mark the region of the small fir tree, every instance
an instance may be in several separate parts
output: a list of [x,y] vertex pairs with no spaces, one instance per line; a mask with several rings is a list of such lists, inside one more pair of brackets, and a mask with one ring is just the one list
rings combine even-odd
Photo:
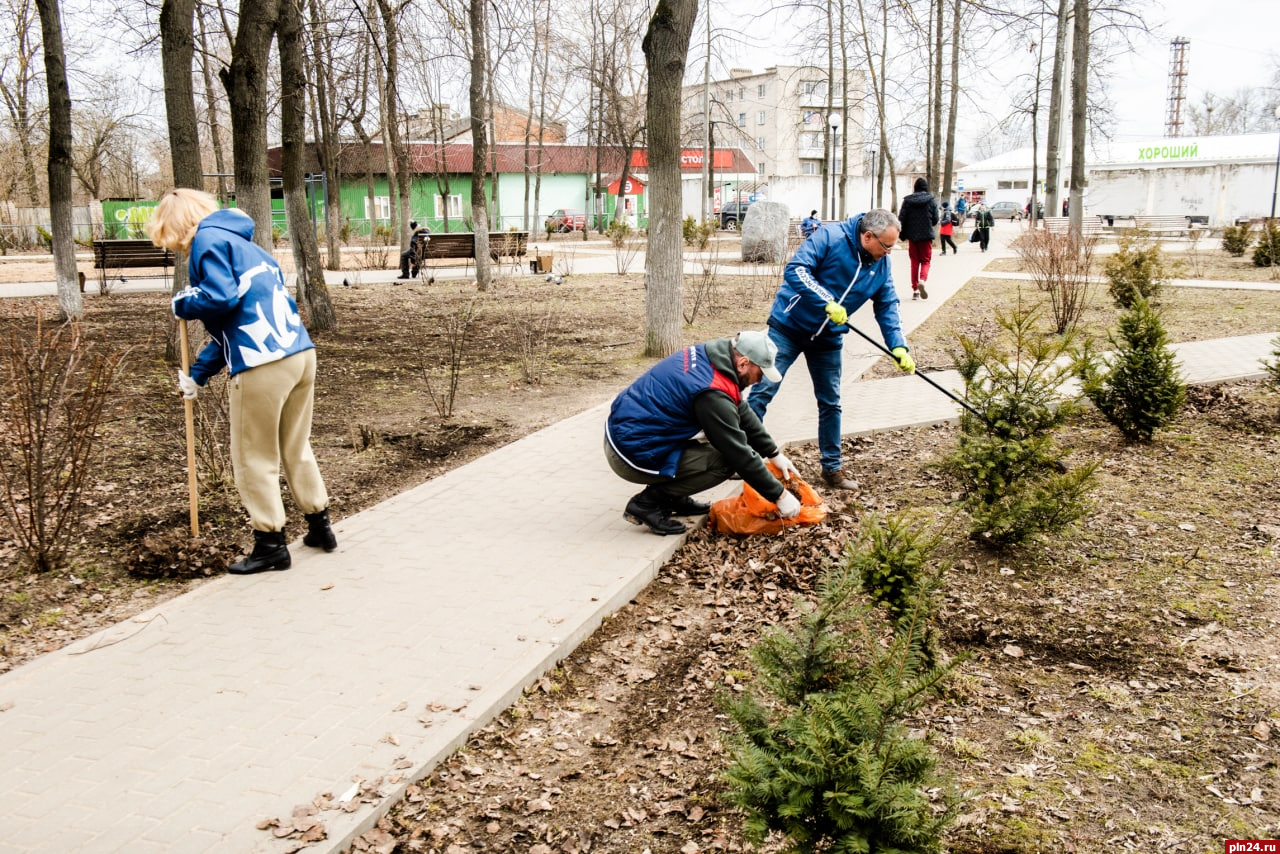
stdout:
[[1272,360],[1262,359],[1261,364],[1267,373],[1267,381],[1276,388],[1280,388],[1280,335],[1271,342],[1272,350],[1271,352]]
[[[857,573],[847,566],[824,572],[816,603],[801,603],[801,617],[794,629],[778,628],[751,651],[762,687],[770,696],[764,699],[749,691],[721,701],[738,730],[728,737],[733,762],[725,774],[728,800],[746,813],[745,834],[759,843],[772,831],[786,835],[791,851],[895,852],[917,854],[941,851],[942,834],[953,819],[959,799],[950,783],[937,772],[937,760],[925,739],[911,734],[902,722],[934,695],[957,662],[935,667],[923,666],[918,640],[924,607],[914,609],[917,618],[886,642],[874,609],[853,599],[860,584]],[[935,813],[928,791],[941,791],[941,809]]]
[[1258,236],[1258,242],[1252,257],[1254,265],[1258,267],[1269,267],[1280,266],[1280,227],[1273,221],[1267,221],[1263,226]]
[[1231,255],[1235,257],[1242,257],[1252,241],[1252,232],[1251,227],[1247,222],[1239,225],[1224,227],[1222,241],[1222,248]]
[[1117,251],[1106,260],[1104,270],[1109,282],[1109,292],[1115,304],[1122,309],[1129,309],[1139,297],[1155,303],[1168,277],[1165,263],[1159,244],[1146,234],[1140,232],[1134,235],[1125,235],[1120,238]]
[[1108,336],[1115,353],[1107,361],[1086,345],[1076,361],[1076,370],[1086,395],[1104,416],[1130,441],[1150,442],[1155,432],[1164,427],[1176,416],[1185,400],[1185,385],[1180,376],[1173,352],[1168,346],[1166,332],[1158,314],[1147,301],[1140,298],[1119,319],[1119,336]]
[[975,538],[999,547],[1020,544],[1040,534],[1061,530],[1084,516],[1096,462],[1071,469],[1065,464],[1066,452],[1057,446],[1052,435],[1077,408],[1079,398],[1065,394],[1065,384],[1072,374],[1068,356],[1075,339],[1074,331],[1057,338],[1043,334],[1036,309],[1023,307],[1021,291],[1014,312],[996,315],[1002,334],[995,343],[960,336],[960,350],[953,354],[965,384],[965,396],[981,418],[967,412],[961,415],[961,432],[957,446],[944,460],[941,466],[958,479],[963,491],[961,504],[973,520],[970,531]]

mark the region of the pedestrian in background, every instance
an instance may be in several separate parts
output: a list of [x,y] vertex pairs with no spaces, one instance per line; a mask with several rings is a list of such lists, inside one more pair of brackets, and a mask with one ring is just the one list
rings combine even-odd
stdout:
[[[892,211],[876,209],[819,230],[802,244],[788,263],[768,320],[769,337],[777,346],[776,370],[784,376],[799,356],[804,354],[818,406],[818,435],[823,483],[841,490],[857,490],[857,482],[843,475],[841,451],[841,384],[843,336],[849,332],[848,317],[869,300],[873,303],[875,315],[887,346],[899,368],[910,373],[916,369],[902,332],[898,309],[899,302],[888,256],[899,239],[900,223]],[[781,380],[767,378],[752,389],[747,405],[763,421],[768,405],[779,390]]]
[[288,294],[280,267],[271,254],[253,242],[254,221],[238,209],[220,210],[216,198],[200,190],[177,188],[164,195],[146,228],[154,245],[188,254],[189,286],[172,297],[173,313],[182,320],[200,320],[211,336],[188,373],[178,372],[178,387],[184,398],[194,399],[208,380],[225,367],[229,369],[230,447],[235,484],[253,529],[254,547],[249,557],[231,564],[228,571],[237,575],[287,569],[292,565],[284,532],[286,517],[280,486],[281,466],[294,499],[308,523],[304,544],[330,551],[338,547],[328,516],[328,494],[310,443],[316,361],[314,345],[302,323],[295,300]]
[[947,253],[946,248],[949,244],[954,255],[959,251],[953,239],[954,228],[958,223],[958,215],[949,209],[949,202],[942,202],[941,223],[939,227],[941,253],[944,257]]
[[[686,525],[669,517],[704,514],[710,505],[690,498],[693,494],[714,487],[734,476],[742,478],[766,499],[775,503],[782,518],[793,518],[800,512],[800,501],[765,467],[764,458],[772,460],[787,481],[798,473],[746,403],[743,392],[763,377],[782,379],[775,367],[777,348],[764,332],[744,330],[732,339],[723,338],[685,348],[660,361],[614,399],[606,425],[604,448],[607,462],[620,478],[646,487],[628,501],[623,517],[660,535],[683,534]],[[693,439],[701,433],[706,441]]]
[[822,222],[817,216],[817,209],[811,211],[810,215],[802,220],[800,227],[800,232],[802,237],[807,238],[821,226]]
[[994,218],[989,210],[984,203],[979,205],[975,218],[975,229],[978,234],[980,248],[982,252],[986,252],[988,248],[990,236],[990,231],[994,226]]
[[901,223],[901,237],[908,242],[913,300],[929,298],[926,285],[930,269],[935,225],[939,224],[940,216],[937,201],[928,190],[927,180],[922,177],[914,181],[914,192],[904,197],[898,216]]

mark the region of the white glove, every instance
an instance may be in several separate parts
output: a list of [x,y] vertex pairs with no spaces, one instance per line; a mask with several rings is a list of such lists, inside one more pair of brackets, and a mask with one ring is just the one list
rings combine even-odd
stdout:
[[794,477],[799,477],[799,472],[791,461],[780,451],[774,456],[768,459],[778,468],[781,473],[782,480],[788,481]]
[[196,399],[199,389],[197,383],[187,374],[180,370],[178,372],[178,385],[183,398],[190,400]]
[[788,491],[784,490],[781,496],[777,499],[776,504],[780,516],[785,519],[795,518],[800,511],[801,507],[800,501]]

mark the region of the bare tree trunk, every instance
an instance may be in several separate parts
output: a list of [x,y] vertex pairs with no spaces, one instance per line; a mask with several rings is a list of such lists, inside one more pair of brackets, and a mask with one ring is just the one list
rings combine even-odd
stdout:
[[[196,0],[165,0],[161,8],[159,23],[166,112],[174,186],[203,190],[203,172],[192,74],[194,54],[193,22]],[[172,290],[175,294],[186,288],[189,280],[186,254],[180,252],[176,254]],[[170,363],[178,362],[180,342],[177,318],[171,319],[165,357]]]
[[1059,213],[1059,191],[1062,180],[1059,167],[1062,118],[1063,87],[1068,39],[1071,23],[1071,0],[1059,0],[1048,122],[1046,150],[1046,198],[1047,214],[1055,216]]
[[58,303],[63,319],[78,320],[83,316],[83,306],[76,273],[75,248],[72,227],[72,140],[71,105],[58,0],[36,0],[41,24],[49,109],[48,174],[52,243],[55,265]]
[[336,116],[335,90],[330,75],[333,64],[328,40],[323,30],[319,0],[312,0],[309,6],[312,30],[312,68],[314,75],[314,104],[317,160],[325,177],[325,219],[327,254],[326,268],[333,271],[342,270],[342,226],[341,186],[343,178],[339,156],[339,135]]
[[961,5],[962,0],[953,0],[952,35],[950,70],[950,86],[945,157],[942,184],[938,189],[944,198],[949,200],[953,183],[956,128],[960,75]]
[[220,76],[227,91],[230,104],[236,199],[237,207],[252,217],[255,223],[255,242],[269,252],[273,250],[269,179],[267,165],[267,99],[269,84],[268,61],[270,47],[279,12],[279,0],[242,0],[230,67],[221,71]]
[[471,43],[469,99],[473,144],[471,198],[478,291],[487,291],[491,285],[492,269],[489,255],[488,224],[485,190],[485,179],[488,151],[488,134],[484,119],[487,87],[486,10],[484,0],[468,0]]
[[680,156],[681,89],[692,30],[697,14],[698,0],[659,0],[643,41],[649,80],[646,109],[646,124],[649,131],[650,189],[652,206],[649,224],[649,249],[646,260],[646,323],[645,356],[660,357],[674,353],[682,344],[682,240]]
[[311,331],[327,331],[337,328],[337,319],[321,267],[315,230],[308,211],[304,162],[305,150],[305,101],[307,82],[305,70],[301,0],[281,0],[281,11],[277,35],[281,73],[282,180],[290,242],[295,263],[298,301],[308,313]]
[[822,189],[821,196],[823,209],[832,221],[836,218],[836,208],[834,196],[829,198],[830,177],[834,170],[834,146],[832,137],[833,131],[830,120],[834,113],[834,91],[835,87],[834,68],[835,38],[833,5],[837,0],[827,0],[825,9],[827,32],[827,90],[826,107],[823,125],[823,134],[824,154],[822,159],[821,176]]
[[383,23],[386,51],[385,60],[386,64],[385,97],[383,107],[383,126],[395,163],[395,184],[399,201],[398,209],[402,251],[409,248],[411,208],[410,190],[411,180],[408,149],[400,134],[400,110],[398,94],[398,83],[399,67],[398,63],[399,43],[397,16],[400,5],[394,8],[385,0],[377,0]]
[[219,121],[213,71],[207,45],[207,40],[203,17],[199,16],[197,21],[200,44],[200,65],[206,94],[206,119],[209,129],[210,143],[214,157],[214,166],[216,173],[217,196],[222,204],[226,205],[230,200],[226,178],[227,171]]
[[40,45],[35,29],[38,13],[30,0],[18,0],[9,7],[13,38],[12,71],[0,77],[0,93],[10,120],[21,158],[18,171],[30,207],[39,205],[42,198],[36,172],[37,146],[35,140],[38,130],[37,111],[31,104],[32,93],[41,77],[35,67]]
[[1078,239],[1082,236],[1083,195],[1086,184],[1085,169],[1085,148],[1087,125],[1087,112],[1088,64],[1090,24],[1089,0],[1075,0],[1074,21],[1072,91],[1072,154],[1070,174],[1069,220],[1071,233]]
[[942,121],[942,102],[944,87],[943,76],[944,21],[946,0],[936,0],[936,8],[930,12],[935,19],[933,76],[934,80],[931,97],[932,112],[931,125],[931,141],[927,179],[930,189],[937,193],[939,189],[939,180],[941,171],[943,126]]

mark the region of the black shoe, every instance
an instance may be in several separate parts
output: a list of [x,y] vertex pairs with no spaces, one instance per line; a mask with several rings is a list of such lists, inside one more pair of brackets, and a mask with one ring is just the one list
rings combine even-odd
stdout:
[[674,497],[663,495],[658,498],[661,507],[668,515],[683,516],[694,516],[706,514],[711,509],[709,504],[695,500],[688,496],[680,496]]
[[254,530],[255,544],[251,554],[246,558],[231,564],[228,569],[228,573],[244,575],[267,571],[286,570],[291,567],[291,559],[283,531],[265,532]]
[[396,281],[405,281],[409,280],[410,277],[407,275],[402,275],[397,277]]
[[308,531],[303,540],[304,545],[316,548],[320,548],[327,552],[333,552],[337,547],[336,537],[331,527],[327,509],[315,513],[303,515],[308,525]]
[[630,499],[623,514],[625,519],[635,525],[646,525],[654,533],[662,536],[683,534],[686,530],[685,525],[668,517],[655,492],[648,488]]

